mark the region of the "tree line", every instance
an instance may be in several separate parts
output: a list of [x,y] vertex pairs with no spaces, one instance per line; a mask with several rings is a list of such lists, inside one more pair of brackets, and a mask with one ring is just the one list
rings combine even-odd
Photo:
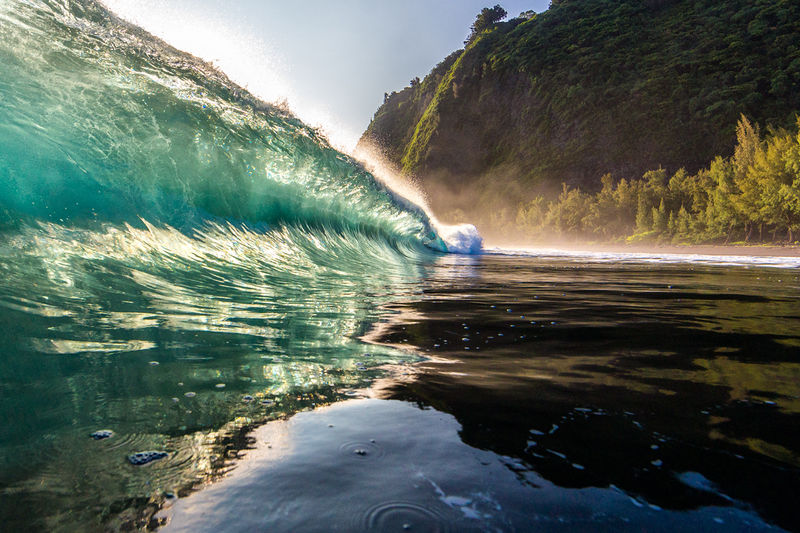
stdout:
[[759,127],[742,115],[737,126],[737,143],[732,157],[716,157],[709,166],[692,175],[681,169],[670,176],[663,168],[646,172],[639,178],[614,180],[609,173],[602,177],[600,190],[592,193],[564,184],[558,197],[551,200],[541,196],[520,205],[516,214],[516,228],[531,237],[567,237],[598,241],[651,241],[669,243],[795,242],[800,234],[800,116],[797,122],[797,131],[771,129],[762,137]]

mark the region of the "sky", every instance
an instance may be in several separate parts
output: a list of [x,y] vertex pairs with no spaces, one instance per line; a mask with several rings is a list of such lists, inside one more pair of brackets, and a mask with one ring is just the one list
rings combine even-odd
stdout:
[[545,11],[549,0],[146,0],[103,0],[110,9],[177,47],[212,62],[234,81],[267,102],[285,102],[304,121],[323,130],[336,147],[350,152],[382,101],[384,93],[402,90],[414,76],[422,78],[440,61],[453,51],[462,47],[470,26],[481,9],[499,2],[512,17],[526,10]]

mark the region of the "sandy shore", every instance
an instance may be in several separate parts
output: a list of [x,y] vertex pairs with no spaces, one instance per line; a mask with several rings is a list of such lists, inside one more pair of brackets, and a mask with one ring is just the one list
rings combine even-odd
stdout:
[[538,249],[559,250],[567,252],[637,253],[650,254],[671,254],[721,256],[775,257],[800,257],[800,245],[685,245],[595,244],[561,243],[515,244],[487,242],[486,248],[490,249],[494,247],[516,249]]

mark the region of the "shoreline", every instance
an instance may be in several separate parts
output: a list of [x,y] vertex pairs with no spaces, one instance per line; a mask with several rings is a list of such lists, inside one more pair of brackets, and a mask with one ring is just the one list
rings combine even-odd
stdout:
[[793,258],[800,257],[800,245],[777,245],[773,244],[763,245],[744,244],[740,245],[676,245],[672,244],[658,245],[621,244],[563,243],[505,244],[501,245],[489,242],[485,248],[486,251],[523,250],[574,253],[588,252],[607,253],[697,255],[716,256],[761,257],[788,257]]

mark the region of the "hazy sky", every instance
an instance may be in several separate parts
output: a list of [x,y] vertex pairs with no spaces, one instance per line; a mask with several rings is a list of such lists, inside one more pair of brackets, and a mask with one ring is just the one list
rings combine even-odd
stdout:
[[547,8],[549,0],[221,0],[105,0],[106,5],[119,14],[178,47],[215,63],[235,81],[266,101],[286,100],[297,114],[308,123],[322,126],[336,146],[351,149],[382,101],[384,92],[403,89],[414,76],[424,77],[437,62],[463,45],[471,24],[481,8],[499,3],[513,16],[530,9],[540,12]]

